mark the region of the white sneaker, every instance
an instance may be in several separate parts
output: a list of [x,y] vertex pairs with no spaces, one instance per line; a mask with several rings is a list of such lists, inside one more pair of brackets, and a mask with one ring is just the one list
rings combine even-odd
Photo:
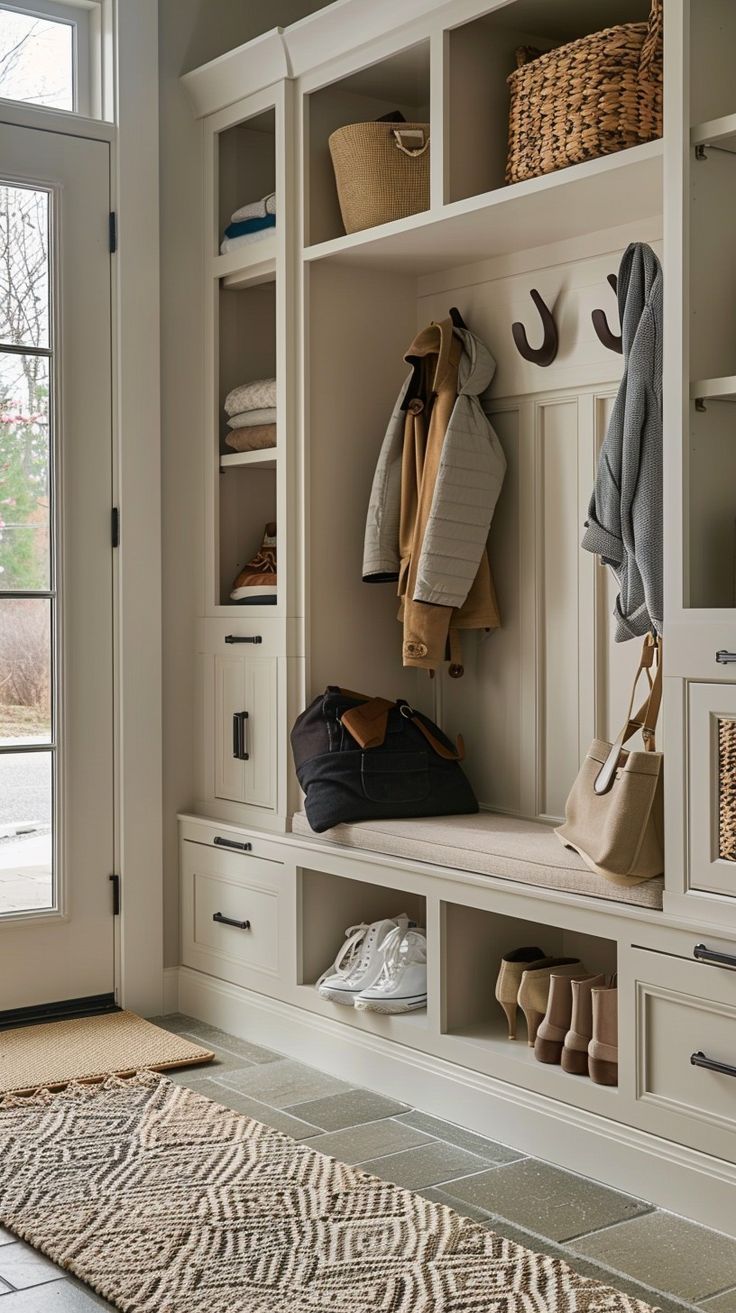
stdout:
[[315,983],[320,996],[333,1002],[353,1006],[358,994],[376,982],[383,968],[384,960],[382,949],[384,942],[391,934],[398,933],[409,926],[409,918],[405,913],[396,917],[349,927],[345,932],[345,940],[333,964]]
[[386,1014],[404,1013],[425,1008],[427,1003],[427,977],[426,932],[422,929],[398,926],[384,939],[382,947],[383,967],[375,983],[363,989],[355,999],[355,1009],[368,1010]]

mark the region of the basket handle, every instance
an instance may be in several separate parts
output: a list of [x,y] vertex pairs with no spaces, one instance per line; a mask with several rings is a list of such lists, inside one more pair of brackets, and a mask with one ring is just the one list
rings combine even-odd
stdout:
[[[395,128],[393,134],[397,148],[408,156],[414,158],[422,156],[429,147],[430,143],[429,135],[424,141],[424,132],[420,129]],[[421,137],[423,144],[419,147],[415,145],[405,145],[403,138],[408,138],[415,141]]]
[[645,78],[651,74],[651,66],[660,49],[663,36],[663,0],[652,0],[651,10],[648,22],[648,31],[642,47],[639,65],[639,76]]

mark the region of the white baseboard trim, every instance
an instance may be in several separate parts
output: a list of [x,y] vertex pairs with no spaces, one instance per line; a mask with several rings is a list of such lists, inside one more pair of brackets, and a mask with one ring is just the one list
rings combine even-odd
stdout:
[[163,975],[163,1015],[168,1015],[179,1011],[179,967],[164,968]]
[[365,1087],[411,1104],[425,1112],[460,1125],[523,1152],[588,1177],[736,1238],[736,1211],[733,1207],[736,1167],[730,1163],[518,1087],[374,1035],[357,1031],[298,1007],[215,979],[183,966],[179,970],[179,1010],[230,1032],[326,1071],[353,1086]]

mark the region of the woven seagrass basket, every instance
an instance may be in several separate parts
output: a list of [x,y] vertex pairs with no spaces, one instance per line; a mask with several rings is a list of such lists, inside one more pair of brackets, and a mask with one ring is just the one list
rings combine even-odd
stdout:
[[718,724],[719,756],[719,858],[736,862],[736,721],[720,718]]
[[507,78],[510,89],[509,144],[506,174],[507,184],[521,181],[646,142],[662,136],[663,36],[663,0],[652,0],[649,21],[616,26],[542,54],[526,46],[517,51],[517,70]]
[[425,210],[429,207],[430,133],[429,124],[384,122],[347,124],[331,134],[329,142],[342,218],[346,233],[356,232]]

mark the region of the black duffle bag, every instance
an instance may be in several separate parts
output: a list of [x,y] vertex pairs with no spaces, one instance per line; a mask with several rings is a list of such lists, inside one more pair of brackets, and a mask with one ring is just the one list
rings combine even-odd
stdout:
[[464,754],[461,736],[454,745],[431,720],[402,700],[391,702],[381,698],[372,698],[331,686],[298,716],[290,736],[298,780],[306,796],[305,809],[311,829],[320,833],[338,824],[367,820],[477,813],[478,803],[460,764]]

